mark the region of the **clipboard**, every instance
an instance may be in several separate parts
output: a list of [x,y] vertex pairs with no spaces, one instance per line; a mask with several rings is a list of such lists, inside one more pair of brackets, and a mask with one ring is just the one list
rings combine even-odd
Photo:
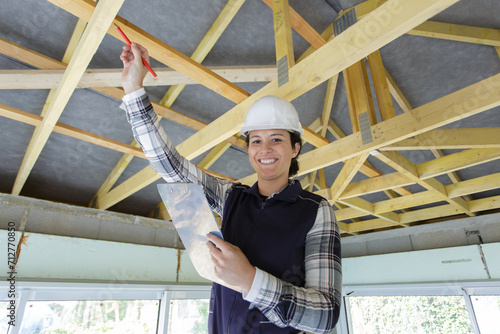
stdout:
[[239,288],[230,286],[216,277],[212,260],[206,244],[208,240],[206,236],[208,233],[212,233],[223,239],[223,236],[210,208],[201,185],[193,183],[167,183],[158,185],[158,190],[163,201],[175,227],[195,268],[199,275],[207,279],[232,289],[236,291],[241,292]]

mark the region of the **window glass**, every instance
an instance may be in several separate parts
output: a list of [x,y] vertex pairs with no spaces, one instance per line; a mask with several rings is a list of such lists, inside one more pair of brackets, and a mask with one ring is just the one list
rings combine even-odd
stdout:
[[109,334],[128,333],[156,333],[157,327],[159,304],[158,300],[108,300],[104,301],[29,301],[26,305],[25,313],[21,326],[20,334],[42,333],[53,334],[84,334],[105,333]]
[[10,302],[6,301],[0,301],[0,310],[2,310],[2,313],[0,313],[0,333],[7,333],[8,327],[9,329],[9,321],[11,321],[11,319],[8,315],[10,314],[8,307],[10,306]]
[[366,296],[347,297],[350,305],[350,312],[353,334],[376,334],[407,333],[424,334],[429,333],[452,334],[473,333],[463,296]]
[[168,325],[168,334],[208,334],[208,319],[209,299],[172,299],[170,307],[170,315]]
[[500,296],[471,296],[471,298],[476,318],[481,334],[496,334],[500,333],[499,325],[500,313]]

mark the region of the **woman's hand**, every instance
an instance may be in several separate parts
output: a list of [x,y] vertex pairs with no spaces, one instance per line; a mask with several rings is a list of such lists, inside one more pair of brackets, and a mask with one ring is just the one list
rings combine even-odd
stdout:
[[146,49],[140,45],[133,42],[131,46],[127,45],[123,46],[123,50],[120,57],[123,63],[122,79],[122,83],[124,90],[126,94],[130,93],[143,87],[143,81],[148,71],[146,67],[142,64],[142,57],[149,63],[149,57],[148,53]]
[[209,241],[206,244],[209,249],[214,266],[216,276],[228,284],[234,286],[239,287],[247,293],[248,293],[251,288],[255,274],[256,268],[250,264],[247,258],[238,247],[233,245],[210,233],[206,235]]

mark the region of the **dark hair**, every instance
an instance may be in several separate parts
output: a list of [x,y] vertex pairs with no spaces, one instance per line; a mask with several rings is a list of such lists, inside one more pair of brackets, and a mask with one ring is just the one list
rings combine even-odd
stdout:
[[295,144],[299,142],[300,146],[296,156],[291,160],[291,164],[289,170],[289,175],[287,176],[291,177],[297,174],[299,170],[299,168],[298,157],[302,148],[302,142],[300,134],[298,132],[292,131],[294,132],[288,132],[290,133],[291,143],[292,149],[295,148]]
[[[299,150],[297,154],[294,158],[292,158],[289,170],[288,177],[292,177],[298,173],[299,169],[298,157],[302,148],[302,141],[301,137],[299,133],[295,131],[289,131],[291,142],[291,146],[294,150],[296,142],[300,144]],[[249,146],[249,134],[247,133],[245,140],[247,147]]]

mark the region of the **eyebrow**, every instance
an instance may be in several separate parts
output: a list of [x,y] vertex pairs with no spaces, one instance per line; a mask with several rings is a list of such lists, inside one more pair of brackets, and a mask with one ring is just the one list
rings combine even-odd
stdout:
[[[279,136],[284,137],[284,135],[280,133],[273,133],[268,137]],[[249,139],[259,138],[263,137],[260,135],[251,135]]]

